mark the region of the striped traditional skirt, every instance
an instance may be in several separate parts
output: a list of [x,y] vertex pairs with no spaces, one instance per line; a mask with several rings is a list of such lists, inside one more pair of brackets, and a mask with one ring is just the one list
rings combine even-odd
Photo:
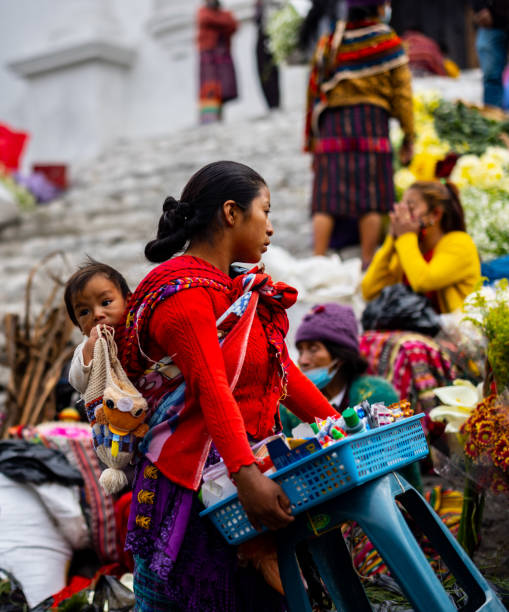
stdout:
[[[133,495],[126,542],[126,548],[132,551],[135,561],[134,573],[135,611],[141,612],[284,612],[284,599],[266,583],[262,575],[251,565],[244,565],[238,559],[236,546],[228,545],[208,517],[200,518],[199,513],[203,508],[197,493],[171,482],[146,458],[138,464],[133,486]],[[213,446],[208,461],[215,464],[219,457]]]
[[222,105],[226,102],[238,98],[236,76],[232,57],[229,50],[225,47],[218,47],[218,48],[200,52],[200,123],[210,123],[219,120],[221,116]]
[[383,108],[368,104],[361,104],[353,106],[336,107],[325,110],[319,118],[319,137],[315,142],[313,165],[314,177],[312,193],[312,215],[319,212],[329,214],[337,218],[342,217],[358,218],[368,212],[388,212],[393,206],[395,195],[394,190],[392,160],[392,151],[389,138],[389,113]]

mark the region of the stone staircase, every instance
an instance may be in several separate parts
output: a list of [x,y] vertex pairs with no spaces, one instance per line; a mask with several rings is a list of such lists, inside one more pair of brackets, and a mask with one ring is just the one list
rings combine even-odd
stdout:
[[[7,312],[24,313],[25,288],[30,269],[53,251],[63,251],[69,263],[68,269],[62,266],[60,258],[53,259],[43,272],[37,274],[33,292],[35,311],[45,296],[51,271],[65,278],[87,254],[118,268],[133,288],[150,267],[143,255],[144,244],[154,236],[163,201],[166,195],[178,196],[192,173],[207,163],[222,159],[229,159],[246,163],[261,173],[271,189],[272,219],[275,229],[273,243],[296,255],[309,255],[311,242],[308,211],[311,180],[310,157],[301,152],[302,132],[302,113],[276,111],[257,119],[207,126],[200,126],[172,135],[132,142],[119,142],[99,157],[73,170],[71,178],[72,187],[58,200],[22,214],[20,224],[6,228],[0,235],[0,316]],[[5,338],[0,332],[0,360]],[[0,369],[0,385],[5,378]]]
[[[310,156],[302,153],[303,109],[294,108],[289,110],[277,110],[255,119],[228,121],[218,125],[199,126],[177,133],[136,141],[119,141],[99,157],[72,170],[70,189],[58,200],[22,214],[20,224],[6,228],[0,234],[0,319],[7,312],[24,313],[25,288],[30,269],[50,253],[59,250],[65,254],[69,267],[63,267],[58,259],[52,260],[49,271],[37,274],[32,297],[36,309],[47,293],[48,281],[52,271],[65,279],[87,255],[118,267],[133,288],[150,268],[143,255],[144,244],[154,236],[163,201],[166,195],[178,196],[192,173],[207,163],[223,159],[235,160],[252,166],[265,178],[271,191],[272,210],[271,217],[275,230],[272,243],[299,257],[311,255],[311,239],[309,205],[311,183]],[[458,79],[428,78],[414,79],[415,90],[436,89],[450,99],[458,97],[477,103],[480,97],[480,71],[471,71]],[[3,362],[4,336],[0,328],[0,364]],[[6,369],[0,366],[0,390],[6,379]]]

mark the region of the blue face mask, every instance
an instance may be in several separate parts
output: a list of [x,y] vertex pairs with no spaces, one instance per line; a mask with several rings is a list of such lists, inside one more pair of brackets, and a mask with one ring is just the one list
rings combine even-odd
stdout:
[[323,390],[332,381],[335,376],[337,372],[337,368],[334,368],[331,372],[330,367],[332,366],[325,366],[321,367],[315,368],[304,372],[305,376],[319,388],[317,389]]

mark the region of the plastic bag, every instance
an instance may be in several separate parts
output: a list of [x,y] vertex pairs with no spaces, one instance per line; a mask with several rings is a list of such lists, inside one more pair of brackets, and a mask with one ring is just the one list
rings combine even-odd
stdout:
[[[129,612],[133,609],[135,602],[135,597],[133,592],[119,581],[116,577],[108,575],[101,575],[96,585],[93,600],[93,605],[96,610],[101,611],[107,609],[111,612]],[[107,602],[107,608],[104,607]]]
[[361,322],[364,330],[405,330],[418,332],[430,336],[436,335],[440,330],[440,319],[426,296],[413,292],[411,288],[401,283],[384,287],[377,298],[368,303],[362,315]]

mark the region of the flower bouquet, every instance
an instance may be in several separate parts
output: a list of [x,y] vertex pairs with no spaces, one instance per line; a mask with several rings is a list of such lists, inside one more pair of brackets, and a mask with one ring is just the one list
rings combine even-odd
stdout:
[[445,389],[438,389],[434,392],[445,403],[430,412],[430,417],[435,420],[446,420],[448,431],[455,434],[461,449],[455,458],[460,461],[465,478],[464,497],[458,539],[470,556],[479,544],[480,531],[486,491],[507,495],[509,491],[509,301],[508,280],[499,282],[491,292],[481,289],[468,299],[465,308],[467,319],[481,330],[487,342],[486,355],[487,362],[485,379],[481,389],[452,393]]
[[297,49],[298,43],[299,31],[303,18],[296,9],[292,2],[288,1],[280,8],[272,13],[268,18],[266,29],[269,40],[268,45],[276,64],[281,64],[288,62]]

